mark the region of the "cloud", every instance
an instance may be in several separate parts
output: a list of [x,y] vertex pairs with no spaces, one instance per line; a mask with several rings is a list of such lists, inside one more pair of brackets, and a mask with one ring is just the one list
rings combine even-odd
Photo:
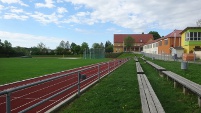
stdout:
[[58,7],[57,10],[58,13],[61,14],[67,12],[68,12],[66,8],[62,7]]
[[25,15],[19,15],[11,13],[7,13],[2,17],[5,19],[13,19],[22,20],[23,21],[28,19],[29,17]]
[[28,5],[24,3],[20,0],[0,0],[2,3],[13,4],[20,4],[20,5],[28,7]]
[[54,23],[57,24],[59,23],[59,18],[60,18],[64,17],[62,15],[58,15],[55,13],[53,13],[49,15],[44,14],[40,12],[36,12],[33,14],[31,14],[29,15],[37,21],[44,24]]
[[122,31],[123,30],[119,30],[115,28],[110,28],[106,29],[106,30],[113,33],[121,33]]
[[201,13],[197,13],[201,11],[200,5],[199,7],[200,2],[198,1],[193,1],[185,0],[181,2],[180,0],[179,1],[175,1],[171,0],[165,1],[156,0],[152,1],[146,0],[142,2],[143,1],[133,0],[112,0],[108,1],[100,0],[66,0],[64,1],[70,2],[75,5],[75,7],[79,5],[83,5],[86,9],[90,9],[87,11],[90,11],[90,15],[85,17],[79,18],[77,14],[73,15],[72,17],[78,21],[75,21],[80,23],[81,19],[86,21],[84,22],[90,21],[90,24],[99,23],[99,22],[103,23],[110,22],[119,26],[126,28],[131,29],[135,32],[141,32],[147,29],[153,28],[164,29],[172,29],[174,26],[174,29],[182,29],[188,26],[194,26],[197,19],[201,18]]
[[3,11],[4,7],[3,5],[2,5],[0,5],[0,14],[2,9]]
[[[14,47],[18,46],[25,47],[32,47],[37,46],[38,43],[42,42],[47,46],[45,47],[49,47],[51,49],[55,49],[56,47],[57,46],[58,46],[61,40],[65,40],[66,39],[61,39],[54,37],[38,36],[33,35],[29,34],[16,33],[3,31],[0,31],[0,38],[3,42],[3,40],[9,40],[7,41],[11,42],[12,46]],[[31,44],[30,42],[31,40]]]
[[23,13],[25,11],[23,9],[19,9],[16,7],[11,6],[10,9],[11,12],[14,13]]
[[52,3],[55,3],[51,0],[45,0],[45,3],[37,3],[36,2],[35,7],[40,8],[40,7],[51,8],[55,7],[56,6]]

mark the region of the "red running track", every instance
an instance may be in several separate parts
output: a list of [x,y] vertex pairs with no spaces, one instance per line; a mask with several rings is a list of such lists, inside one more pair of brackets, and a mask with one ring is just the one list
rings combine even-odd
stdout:
[[[17,91],[11,93],[11,112],[13,113],[17,113],[41,101],[49,97],[70,87],[71,86],[76,85],[70,89],[59,95],[28,111],[30,113],[42,113],[50,109],[69,97],[74,94],[78,92],[78,87],[76,84],[78,84],[78,72],[80,72],[80,74],[85,75],[87,79],[83,80],[80,80],[80,89],[82,89],[86,87],[90,84],[95,81],[99,78],[98,73],[99,75],[100,73],[100,79],[114,70],[116,69],[127,61],[127,59],[119,59],[117,60],[113,60],[106,63],[102,63],[91,65],[86,66],[69,70],[64,71],[43,76],[26,80],[0,86],[0,92],[10,89],[25,85],[43,80],[54,77],[63,75],[67,75],[60,78],[30,87],[21,90],[17,90]],[[6,94],[2,95],[0,95],[0,112],[2,113],[6,113]],[[99,73],[98,72],[98,66],[99,68]]]

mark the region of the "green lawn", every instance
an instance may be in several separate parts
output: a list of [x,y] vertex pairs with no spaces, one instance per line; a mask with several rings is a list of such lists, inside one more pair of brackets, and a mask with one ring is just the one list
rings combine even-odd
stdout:
[[[148,64],[144,63],[144,61],[140,60],[141,61],[141,65],[151,84],[154,90],[162,105],[166,113],[200,113],[201,111],[201,110],[198,106],[197,101],[197,96],[193,95],[194,94],[185,95],[182,93],[182,89],[180,88],[174,88],[173,86],[173,82],[171,81],[167,81],[166,78],[164,78],[160,77],[157,71],[155,71],[153,67],[152,67]],[[166,64],[166,66],[171,65],[178,65],[171,62],[168,64]],[[164,62],[162,61],[157,61],[162,63]]]
[[199,84],[201,84],[201,73],[200,68],[201,70],[201,64],[197,64],[189,63],[188,65],[188,69],[186,70],[182,70],[181,67],[181,62],[170,61],[156,60],[149,60],[151,61],[165,68],[167,68],[165,69],[176,73],[186,78]]
[[39,76],[52,73],[70,69],[74,68],[91,64],[106,61],[110,60],[108,59],[68,59],[50,58],[0,58],[0,84],[3,84],[17,81],[30,78]]
[[75,100],[72,104],[64,106],[60,111],[60,113],[141,113],[141,104],[140,100],[138,82],[137,80],[136,69],[134,60],[131,60],[125,64],[109,75],[105,78],[99,83],[93,87],[88,91],[82,95],[79,99]]

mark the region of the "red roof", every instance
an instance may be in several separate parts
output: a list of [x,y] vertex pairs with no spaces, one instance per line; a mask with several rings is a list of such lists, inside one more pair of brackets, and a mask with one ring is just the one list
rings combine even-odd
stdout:
[[174,35],[176,32],[176,38],[181,38],[181,34],[179,34],[183,31],[181,30],[174,30],[174,31],[165,36],[166,37],[159,38],[155,40],[148,42],[145,44],[143,45],[145,45],[157,42],[164,39],[170,38],[174,38],[175,36]]
[[124,39],[125,38],[129,36],[131,36],[133,39],[134,37],[135,43],[146,43],[150,40],[153,40],[153,35],[151,34],[114,34],[114,43],[123,43]]
[[170,38],[175,37],[174,33],[175,35],[176,33],[176,37],[181,37],[181,34],[179,34],[183,31],[181,30],[175,30],[169,34],[164,37],[166,38]]

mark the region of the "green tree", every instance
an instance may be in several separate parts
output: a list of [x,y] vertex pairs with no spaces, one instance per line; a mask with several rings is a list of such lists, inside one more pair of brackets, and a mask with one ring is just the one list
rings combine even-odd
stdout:
[[127,51],[129,49],[130,52],[131,48],[133,45],[135,41],[134,40],[131,36],[129,36],[124,39],[124,43],[126,47]]
[[74,55],[76,53],[76,49],[75,49],[77,45],[73,42],[72,42],[70,47],[71,49],[71,51]]
[[101,47],[99,43],[93,43],[92,47],[93,49],[100,48]]
[[109,52],[107,53],[113,52],[113,45],[110,41],[106,41],[105,46],[105,52]]
[[37,47],[40,51],[40,54],[47,54],[48,52],[48,51],[44,43],[40,42],[37,46]]
[[76,54],[80,54],[81,53],[81,49],[80,45],[76,45],[75,48],[75,52]]
[[81,44],[81,52],[82,54],[85,50],[89,50],[89,48],[88,43],[84,42]]
[[147,34],[152,34],[154,38],[154,40],[159,39],[157,38],[161,38],[161,37],[157,31],[151,31]]

